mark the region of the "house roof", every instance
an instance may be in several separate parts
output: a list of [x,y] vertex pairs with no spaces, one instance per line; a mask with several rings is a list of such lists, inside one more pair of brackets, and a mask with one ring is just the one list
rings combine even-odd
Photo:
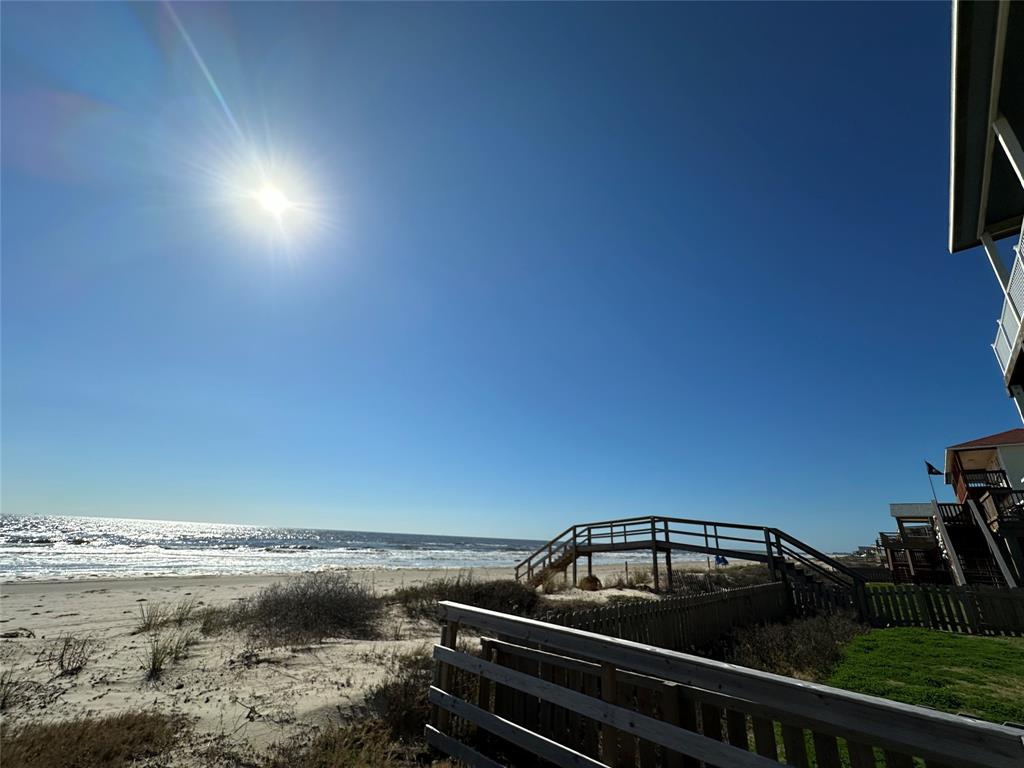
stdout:
[[952,451],[987,448],[1005,445],[1020,444],[1024,444],[1024,428],[1016,428],[948,447],[946,451]]
[[955,253],[980,244],[979,233],[987,231],[996,239],[1014,234],[1020,229],[1024,207],[1024,191],[998,142],[993,140],[992,119],[1001,113],[1020,136],[1024,123],[1024,56],[1019,55],[1024,46],[1024,3],[954,1],[953,9],[949,250]]

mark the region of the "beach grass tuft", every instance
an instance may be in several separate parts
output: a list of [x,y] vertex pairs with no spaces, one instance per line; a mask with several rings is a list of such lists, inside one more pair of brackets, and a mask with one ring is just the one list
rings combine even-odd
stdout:
[[365,585],[355,582],[346,574],[333,571],[323,571],[302,574],[290,580],[273,584],[263,589],[255,597],[222,607],[207,607],[193,613],[204,635],[215,635],[229,629],[246,631],[252,640],[269,647],[320,643],[329,638],[368,639],[378,637],[385,608],[385,601]]
[[512,579],[476,580],[469,576],[461,576],[454,578],[445,578],[428,581],[423,584],[400,588],[392,595],[409,617],[416,618],[437,618],[437,603],[443,599],[466,604],[481,608],[519,615],[532,616],[540,610],[541,598],[533,588]]
[[60,633],[49,645],[43,655],[45,661],[54,675],[58,677],[73,676],[79,673],[87,664],[94,649],[94,642],[89,638],[78,638],[69,633]]
[[6,720],[2,722],[3,768],[121,768],[160,756],[174,745],[176,737],[186,726],[181,718],[157,712],[132,712],[100,718],[83,718],[67,721],[45,721],[13,727]]

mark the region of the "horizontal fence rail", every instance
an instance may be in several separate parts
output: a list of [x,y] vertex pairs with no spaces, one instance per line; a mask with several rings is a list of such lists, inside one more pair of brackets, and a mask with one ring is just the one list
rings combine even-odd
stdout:
[[913,626],[978,635],[997,635],[1024,636],[1024,589],[976,586],[970,587],[939,585],[872,585],[865,586],[865,619],[874,626]]
[[809,683],[587,631],[443,601],[438,607],[443,624],[442,643],[434,648],[435,673],[428,697],[435,711],[426,735],[429,743],[472,766],[535,765],[538,760],[560,766],[652,768],[696,768],[703,766],[769,768],[781,763],[808,768],[901,768],[924,765],[928,768],[1019,768],[1024,762],[1024,731]]

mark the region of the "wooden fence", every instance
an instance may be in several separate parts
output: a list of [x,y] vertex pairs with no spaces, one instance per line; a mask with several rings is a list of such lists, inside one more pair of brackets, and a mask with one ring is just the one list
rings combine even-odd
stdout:
[[871,585],[865,587],[867,620],[874,626],[916,626],[971,634],[1024,636],[1024,589],[1010,589],[994,587],[959,587],[943,585]]
[[703,594],[678,596],[654,600],[639,600],[543,617],[548,622],[675,650],[689,650],[707,647],[721,638],[734,628],[782,620],[793,615],[784,584],[778,582]]
[[428,695],[435,711],[425,736],[432,745],[472,766],[535,765],[539,762],[574,768],[697,768],[701,765],[767,768],[783,763],[804,768],[907,768],[924,765],[928,768],[1020,768],[1024,763],[1024,731],[844,691],[577,629],[443,601],[438,607],[443,625],[441,644],[434,648],[435,676]]

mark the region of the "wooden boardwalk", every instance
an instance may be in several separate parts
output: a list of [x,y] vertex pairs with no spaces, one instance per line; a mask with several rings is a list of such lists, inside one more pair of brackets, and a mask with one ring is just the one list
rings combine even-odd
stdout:
[[666,585],[671,589],[673,585],[672,554],[678,552],[696,553],[736,560],[765,563],[774,576],[781,578],[797,566],[820,580],[849,587],[865,582],[864,576],[794,537],[776,528],[714,521],[658,516],[645,516],[588,523],[571,526],[519,563],[515,569],[515,578],[536,585],[557,574],[567,578],[570,571],[573,584],[578,584],[580,559],[585,562],[588,576],[592,574],[593,554],[650,550],[654,589],[660,589],[662,582],[662,558]]
[[435,676],[428,695],[435,712],[425,734],[430,744],[472,766],[535,765],[539,762],[568,767],[695,768],[701,766],[768,768],[782,764],[807,768],[953,768],[1020,768],[1024,763],[1024,731],[823,686],[590,632],[443,601],[438,608],[443,624],[441,643],[434,648]]

